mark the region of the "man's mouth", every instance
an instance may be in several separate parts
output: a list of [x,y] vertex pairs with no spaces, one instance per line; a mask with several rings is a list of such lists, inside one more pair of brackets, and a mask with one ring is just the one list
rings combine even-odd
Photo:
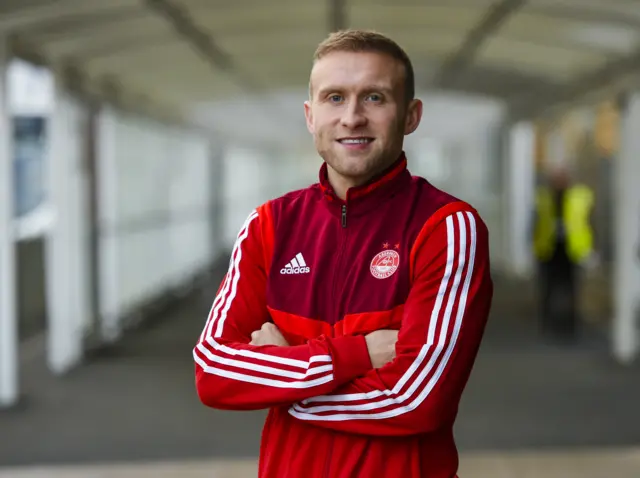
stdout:
[[337,141],[341,143],[342,144],[351,145],[366,144],[371,143],[374,139],[375,138],[365,137],[350,137],[348,138],[342,138]]

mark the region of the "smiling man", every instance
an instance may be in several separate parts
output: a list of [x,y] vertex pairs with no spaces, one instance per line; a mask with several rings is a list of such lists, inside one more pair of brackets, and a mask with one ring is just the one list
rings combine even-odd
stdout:
[[218,291],[204,329],[194,350],[197,390],[202,403],[213,408],[237,410],[270,409],[262,437],[259,476],[272,478],[412,477],[455,478],[459,460],[453,434],[458,405],[475,360],[490,309],[492,294],[487,227],[472,206],[434,187],[426,179],[410,175],[403,149],[404,137],[418,129],[423,105],[414,95],[414,73],[408,56],[393,40],[372,31],[344,31],[330,35],[316,50],[310,81],[310,96],[304,107],[307,125],[323,162],[318,184],[267,202],[252,212],[239,232],[228,271]]

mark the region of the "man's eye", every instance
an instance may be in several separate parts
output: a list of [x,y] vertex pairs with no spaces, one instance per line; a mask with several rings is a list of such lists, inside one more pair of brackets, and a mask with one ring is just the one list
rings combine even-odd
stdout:
[[372,101],[377,102],[382,100],[381,96],[377,94],[372,94],[367,97]]
[[335,102],[340,102],[342,100],[342,96],[340,95],[331,95],[329,98],[330,101]]

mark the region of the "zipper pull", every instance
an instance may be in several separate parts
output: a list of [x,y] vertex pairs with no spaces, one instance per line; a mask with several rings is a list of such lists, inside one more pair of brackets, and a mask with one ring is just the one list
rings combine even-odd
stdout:
[[347,224],[347,207],[346,205],[342,205],[342,227],[345,228],[346,228]]

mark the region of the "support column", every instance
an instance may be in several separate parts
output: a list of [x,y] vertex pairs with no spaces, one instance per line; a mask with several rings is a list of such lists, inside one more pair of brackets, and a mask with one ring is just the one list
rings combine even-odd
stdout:
[[90,331],[91,339],[99,341],[100,292],[99,273],[101,265],[99,251],[99,212],[98,191],[99,183],[97,167],[97,146],[98,122],[100,107],[97,103],[87,103],[88,113],[87,135],[85,146],[85,151],[87,163],[87,192],[88,198],[87,213],[88,235],[88,264],[87,271],[90,285],[89,300],[89,308],[91,319]]
[[216,266],[224,252],[223,248],[224,238],[224,196],[223,191],[224,169],[224,162],[225,146],[221,137],[214,136],[209,148],[209,186],[210,196],[209,200],[211,233],[210,237],[211,243],[211,260]]
[[508,132],[505,165],[506,170],[504,176],[506,183],[505,192],[506,206],[505,231],[506,239],[504,243],[508,251],[507,259],[510,272],[523,276],[532,271],[531,240],[530,236],[535,182],[534,154],[535,150],[535,132],[533,124],[529,122],[520,122],[511,126]]
[[0,408],[12,406],[17,402],[19,393],[18,376],[18,335],[16,301],[16,285],[14,229],[14,215],[13,206],[14,202],[13,159],[12,134],[13,130],[9,108],[7,78],[8,56],[3,39],[0,37]]
[[97,218],[99,266],[98,274],[99,282],[99,294],[100,338],[103,343],[110,344],[118,340],[122,333],[120,321],[120,298],[118,236],[115,232],[115,225],[119,222],[118,199],[117,162],[117,142],[122,140],[118,137],[116,111],[109,107],[103,107],[98,115],[96,125],[96,156],[97,194]]
[[630,363],[638,355],[639,339],[638,321],[640,292],[640,192],[638,186],[640,175],[640,112],[640,92],[635,92],[628,96],[622,120],[622,135],[621,150],[615,162],[613,179],[614,221],[614,248],[613,285],[614,315],[612,337],[613,353],[616,359],[623,363]]
[[56,84],[53,110],[49,121],[47,170],[49,195],[55,218],[54,224],[47,239],[46,259],[48,315],[47,344],[47,359],[50,370],[58,375],[64,373],[78,364],[82,357],[82,327],[81,322],[82,304],[84,289],[79,283],[78,262],[83,256],[76,232],[78,200],[81,200],[76,193],[77,187],[75,183],[77,155],[72,142],[75,138],[74,131],[78,126],[68,101],[60,87]]

